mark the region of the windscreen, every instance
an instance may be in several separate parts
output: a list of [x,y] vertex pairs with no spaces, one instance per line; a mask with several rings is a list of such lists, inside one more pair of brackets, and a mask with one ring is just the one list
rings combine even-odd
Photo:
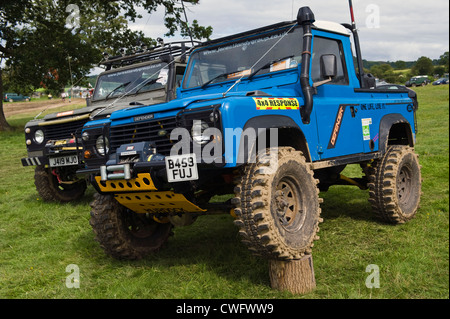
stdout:
[[112,98],[116,98],[123,95],[140,93],[164,88],[167,82],[169,69],[167,63],[161,62],[124,70],[118,70],[116,72],[100,75],[95,90],[93,97],[93,100],[99,100]]
[[274,72],[296,67],[301,63],[302,43],[302,30],[298,27],[292,29],[292,25],[274,31],[261,33],[220,44],[195,51],[191,56],[183,85],[185,89],[208,85],[214,83],[238,79],[243,76],[246,77],[256,71],[255,76],[270,72]]

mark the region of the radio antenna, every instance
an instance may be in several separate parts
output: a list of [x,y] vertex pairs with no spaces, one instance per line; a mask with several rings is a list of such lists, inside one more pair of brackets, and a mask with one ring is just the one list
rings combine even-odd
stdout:
[[362,57],[360,45],[359,38],[356,26],[356,22],[355,21],[352,0],[349,0],[349,2],[350,12],[352,25],[351,26],[351,31],[352,31],[355,43],[355,47],[357,58],[358,68],[358,72],[361,84],[364,86],[364,82],[363,79],[364,73]]
[[181,2],[185,18],[186,21],[184,22],[186,23],[189,34],[190,39],[193,47],[194,45],[194,43],[191,31],[188,20],[187,16],[186,11],[183,0],[181,0]]

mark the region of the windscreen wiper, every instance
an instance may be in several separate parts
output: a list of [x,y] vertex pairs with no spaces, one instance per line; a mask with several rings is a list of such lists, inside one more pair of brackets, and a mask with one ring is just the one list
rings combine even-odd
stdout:
[[272,64],[283,61],[294,57],[294,55],[291,55],[286,57],[274,60],[271,61],[265,64],[259,68],[257,69],[249,75],[247,79],[249,80],[259,72],[264,69],[265,69],[269,68]]
[[124,83],[120,85],[114,89],[109,93],[106,95],[105,100],[118,90],[124,87],[125,87],[131,83],[131,81]]
[[160,79],[163,77],[158,77],[158,78],[150,80],[150,81],[146,83],[135,92],[135,94],[139,93],[143,88],[150,85],[155,83]]
[[231,72],[220,74],[217,76],[208,81],[201,86],[202,90],[203,89],[208,85],[214,81],[227,76],[235,73],[237,73],[240,71],[235,71]]

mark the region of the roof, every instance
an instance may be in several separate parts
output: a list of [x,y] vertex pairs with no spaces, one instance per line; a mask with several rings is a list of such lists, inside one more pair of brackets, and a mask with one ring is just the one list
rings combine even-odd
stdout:
[[327,21],[315,21],[313,25],[318,29],[322,30],[341,34],[349,36],[350,35],[350,31],[341,24],[335,22]]
[[[251,35],[286,27],[286,28],[296,24],[298,21],[286,21],[274,24],[243,32],[207,41],[206,41],[199,46],[206,47],[210,45],[231,40],[237,39]],[[336,33],[344,35],[349,36],[349,30],[339,23],[327,21],[317,21],[313,23],[313,27],[324,31]]]
[[104,60],[99,63],[99,65],[105,65],[109,70],[112,66],[116,66],[120,67],[134,64],[142,62],[147,61],[158,59],[165,55],[171,55],[174,57],[182,56],[190,49],[192,45],[199,44],[199,41],[195,41],[195,43],[188,41],[177,41],[175,42],[167,43],[160,46],[154,47],[147,49],[141,51],[134,54],[126,55],[121,55],[112,57],[108,57]]

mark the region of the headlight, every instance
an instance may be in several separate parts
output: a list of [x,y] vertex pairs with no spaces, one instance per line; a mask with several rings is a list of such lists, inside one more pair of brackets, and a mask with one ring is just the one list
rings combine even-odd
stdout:
[[82,140],[84,141],[88,141],[89,139],[89,133],[85,131],[85,132],[82,133]]
[[[96,141],[96,147],[97,151],[100,155],[104,155],[109,152],[109,142],[108,138],[101,136],[99,136]],[[105,149],[106,147],[106,151]]]
[[208,124],[204,121],[200,120],[195,120],[194,119],[193,124],[191,131],[192,138],[195,143],[202,145],[208,143],[211,139],[211,137],[207,135],[203,135],[204,131],[209,128]]
[[36,143],[41,144],[44,142],[44,132],[41,130],[36,130],[34,135],[34,139]]

